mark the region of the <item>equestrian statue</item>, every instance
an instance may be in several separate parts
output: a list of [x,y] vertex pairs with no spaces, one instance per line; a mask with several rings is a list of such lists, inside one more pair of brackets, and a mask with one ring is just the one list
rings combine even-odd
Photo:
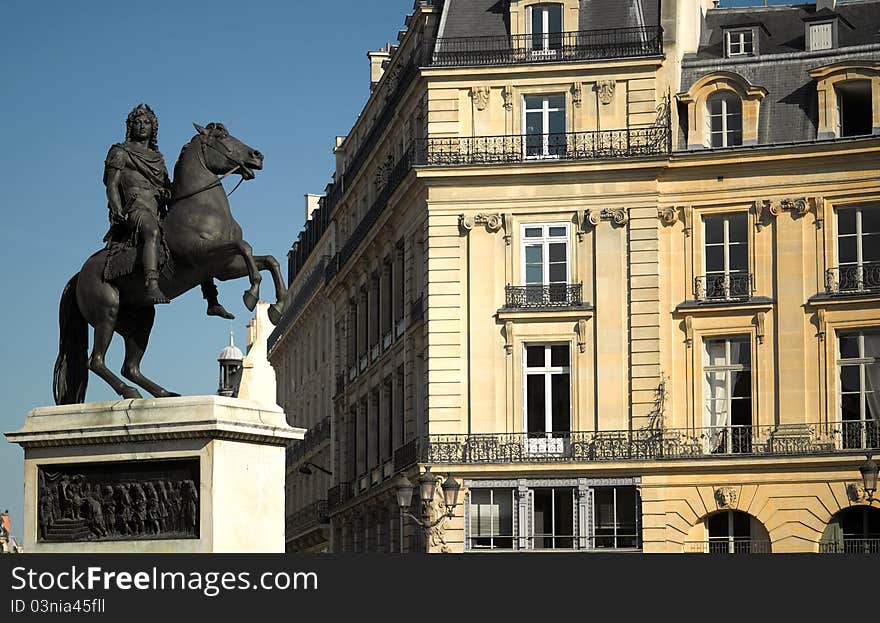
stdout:
[[[56,404],[76,404],[85,400],[89,369],[103,379],[124,399],[142,398],[139,390],[113,374],[105,365],[105,356],[114,333],[120,334],[126,342],[122,376],[156,397],[178,396],[145,377],[140,368],[155,318],[155,305],[164,304],[199,285],[208,304],[207,315],[233,319],[219,302],[215,279],[223,281],[247,276],[250,284],[243,297],[246,308],[253,312],[259,299],[260,271],[269,271],[274,281],[277,301],[268,308],[270,320],[276,324],[284,313],[285,287],[278,261],[270,255],[254,255],[231,211],[221,180],[234,172],[249,181],[262,166],[263,155],[232,136],[221,123],[211,123],[204,127],[194,124],[198,134],[181,150],[171,182],[157,144],[158,122],[151,108],[141,103],[127,117],[125,142],[112,145],[105,162],[104,181],[107,192],[110,228],[104,239],[106,246],[89,257],[63,289],[59,311],[60,331],[59,354],[54,367],[53,389]],[[93,352],[88,356],[88,325],[94,328]]]

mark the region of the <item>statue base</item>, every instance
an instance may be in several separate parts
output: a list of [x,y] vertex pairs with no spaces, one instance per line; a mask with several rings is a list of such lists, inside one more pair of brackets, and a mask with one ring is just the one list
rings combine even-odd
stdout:
[[30,412],[22,429],[5,436],[24,448],[24,551],[42,553],[212,553],[284,553],[285,537],[285,448],[291,440],[303,439],[305,430],[290,427],[281,408],[238,399],[215,396],[188,397],[104,402],[37,408]]

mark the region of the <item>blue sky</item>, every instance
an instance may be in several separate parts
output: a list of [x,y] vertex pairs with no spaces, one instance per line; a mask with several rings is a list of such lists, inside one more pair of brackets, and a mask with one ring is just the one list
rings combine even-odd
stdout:
[[[193,136],[192,123],[224,122],[232,134],[265,154],[265,167],[255,180],[242,184],[231,200],[232,209],[255,253],[275,255],[286,266],[286,252],[304,222],[303,193],[321,192],[331,176],[333,136],[347,133],[368,96],[368,51],[395,40],[413,0],[301,2],[158,1],[144,2],[7,0],[3,5],[0,116],[0,207],[3,217],[0,240],[2,355],[0,432],[20,429],[28,409],[52,404],[51,375],[57,351],[57,311],[61,289],[87,256],[99,248],[107,225],[106,195],[101,180],[108,146],[123,139],[126,113],[141,101],[151,105],[160,119],[159,145],[170,170],[182,146]],[[231,328],[241,344],[249,315],[241,302],[245,279],[220,285],[221,299],[238,318],[232,322],[206,317],[198,289],[159,309],[143,371],[160,383],[181,394],[208,394],[216,392],[217,358]],[[10,509],[16,535],[22,536],[22,449],[0,439],[0,509]],[[105,384],[92,375],[87,401],[111,400],[117,398]],[[108,357],[111,368],[118,371],[122,361],[121,345],[114,343]],[[762,5],[761,0],[726,2],[723,6]],[[264,298],[272,296],[270,279],[265,279]]]

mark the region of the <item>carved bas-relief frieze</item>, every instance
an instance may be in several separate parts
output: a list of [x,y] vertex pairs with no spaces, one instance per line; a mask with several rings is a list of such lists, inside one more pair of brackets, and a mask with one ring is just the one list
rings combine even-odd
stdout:
[[[173,460],[40,466],[38,471],[37,518],[38,542],[58,542],[182,539],[199,539],[199,463],[198,459]],[[228,509],[232,512],[242,512],[242,509]]]

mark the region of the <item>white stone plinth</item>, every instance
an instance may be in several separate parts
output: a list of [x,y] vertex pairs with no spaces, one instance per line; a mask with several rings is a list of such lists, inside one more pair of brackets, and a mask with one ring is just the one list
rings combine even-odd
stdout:
[[[302,439],[306,430],[290,427],[281,408],[238,399],[213,396],[118,401],[37,408],[29,412],[23,429],[5,434],[8,440],[25,449],[24,542],[28,552],[143,552],[147,553],[284,552],[285,538],[285,448],[290,440]],[[38,541],[37,507],[38,469],[60,469],[62,465],[119,463],[123,471],[127,462],[167,459],[197,459],[199,468],[199,538],[108,540],[93,540],[68,543]]]

